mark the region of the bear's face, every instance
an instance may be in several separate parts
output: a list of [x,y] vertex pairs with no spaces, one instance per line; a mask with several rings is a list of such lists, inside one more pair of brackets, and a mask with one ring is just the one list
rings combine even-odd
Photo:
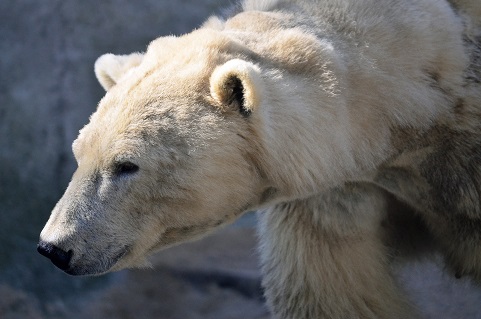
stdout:
[[142,264],[152,251],[198,237],[221,225],[232,221],[244,211],[276,202],[309,196],[341,182],[345,178],[372,165],[374,157],[384,153],[383,130],[378,125],[369,142],[355,143],[369,129],[351,124],[344,96],[339,94],[345,74],[339,59],[330,43],[296,29],[268,33],[255,44],[256,53],[246,47],[252,37],[236,31],[225,32],[209,29],[201,29],[181,37],[158,38],[149,47],[146,53],[124,56],[104,55],[97,61],[95,69],[97,77],[107,93],[73,145],[78,167],[66,192],[55,208],[40,237],[39,251],[69,274],[96,274]]
[[[68,253],[70,259],[64,270],[73,275],[97,274],[116,269],[143,264],[145,256],[154,250],[197,237],[220,225],[233,221],[238,215],[259,203],[265,185],[256,160],[256,143],[250,140],[255,132],[248,120],[249,114],[259,103],[256,96],[261,84],[254,88],[254,82],[261,81],[258,68],[254,64],[227,54],[216,59],[210,50],[218,50],[220,46],[196,45],[201,49],[193,55],[183,55],[179,50],[191,40],[166,38],[152,43],[145,56],[138,54],[121,57],[107,55],[99,59],[96,66],[97,75],[107,91],[98,108],[73,144],[73,152],[79,165],[64,195],[55,208],[41,235],[41,241]],[[175,59],[175,63],[166,63],[164,59]]]

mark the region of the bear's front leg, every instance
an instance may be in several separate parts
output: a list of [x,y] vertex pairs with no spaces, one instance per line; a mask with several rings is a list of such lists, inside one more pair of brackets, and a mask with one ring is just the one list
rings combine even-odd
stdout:
[[337,318],[341,319],[368,318],[414,318],[410,306],[396,285],[390,273],[387,248],[383,245],[382,238],[381,222],[386,210],[386,199],[383,191],[371,185],[349,184],[342,188],[338,188],[316,197],[279,204],[260,214],[259,236],[261,241],[260,248],[263,267],[263,283],[268,304],[277,318],[290,319]]

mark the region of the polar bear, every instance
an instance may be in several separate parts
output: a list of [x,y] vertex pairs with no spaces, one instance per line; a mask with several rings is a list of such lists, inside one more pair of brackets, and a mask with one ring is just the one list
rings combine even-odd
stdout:
[[326,0],[322,1],[292,0],[248,1],[229,19],[211,17],[202,27],[186,35],[159,38],[150,43],[146,52],[123,56],[103,55],[95,63],[95,73],[107,93],[71,147],[79,167],[40,235],[38,251],[70,275],[96,275],[125,268],[145,265],[147,256],[157,250],[199,237],[238,218],[244,211],[259,210],[259,246],[266,300],[277,318],[408,318],[416,315],[391,274],[390,266],[397,260],[440,251],[453,275],[481,279],[481,2],[475,0]]

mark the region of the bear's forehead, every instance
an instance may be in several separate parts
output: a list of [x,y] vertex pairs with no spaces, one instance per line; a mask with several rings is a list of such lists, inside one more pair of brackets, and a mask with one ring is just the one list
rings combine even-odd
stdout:
[[109,107],[101,108],[93,114],[89,123],[82,129],[76,142],[79,153],[85,153],[86,156],[105,159],[108,163],[110,157],[114,157],[119,154],[124,154],[134,150],[138,151],[142,149],[147,153],[153,149],[170,149],[188,143],[192,144],[196,136],[194,132],[206,136],[205,129],[218,126],[221,120],[219,115],[204,102],[197,99],[193,96],[176,96],[164,97],[160,100],[140,99],[136,101],[119,99],[115,96],[106,98]]
[[[138,109],[150,104],[154,101],[161,101],[195,99],[200,96],[208,94],[209,88],[209,79],[215,67],[222,64],[233,57],[237,52],[242,50],[242,46],[235,43],[228,37],[199,30],[181,37],[165,37],[155,40],[150,44],[141,64],[131,72],[109,91],[99,105],[99,110],[106,110],[120,104],[126,107],[134,107]],[[198,36],[198,32],[203,33]]]
[[233,55],[241,54],[242,48],[227,37],[218,32],[209,30],[199,30],[181,37],[166,37],[157,39],[151,43],[140,66],[110,90],[101,101],[96,112],[91,118],[91,122],[96,122],[106,129],[110,130],[114,128],[121,131],[127,126],[135,122],[142,122],[146,125],[154,119],[174,117],[186,119],[191,112],[199,112],[198,106],[203,103],[210,94],[209,79],[215,67],[231,59]]
[[92,143],[96,140],[123,140],[140,139],[145,140],[149,137],[159,138],[157,135],[163,136],[179,130],[194,123],[194,117],[201,117],[205,111],[200,102],[188,96],[168,96],[161,99],[121,99],[109,98],[105,100],[105,108],[99,107],[98,111],[92,115],[90,122],[85,128],[85,137],[92,138]]
[[[167,69],[179,72],[184,75],[189,75],[188,71],[183,73],[182,72],[195,65],[204,70],[209,76],[213,69],[217,66],[224,63],[230,59],[250,56],[252,52],[244,44],[240,42],[239,37],[234,34],[217,30],[207,29],[200,29],[179,37],[170,36],[158,38],[150,43],[146,52],[144,64],[146,67],[150,66],[162,70]],[[198,75],[191,74],[197,79],[199,79]]]
[[88,125],[81,131],[76,143],[78,149],[89,149],[92,154],[102,154],[125,150],[115,148],[133,145],[139,141],[154,141],[167,146],[171,142],[191,135],[193,131],[199,131],[199,127],[212,127],[218,120],[217,115],[206,108],[206,99],[209,95],[209,78],[215,67],[242,53],[243,47],[215,31],[199,30],[181,37],[166,37],[157,39],[151,43],[140,66],[107,92],[99,104],[97,111],[93,114]]
[[194,57],[200,54],[205,57],[215,60],[223,52],[228,52],[234,49],[235,42],[233,38],[220,31],[208,29],[200,29],[178,37],[175,36],[161,37],[154,40],[150,43],[146,52],[147,57],[151,56],[156,59],[167,59],[171,62],[175,62],[180,61],[184,63],[186,58]]

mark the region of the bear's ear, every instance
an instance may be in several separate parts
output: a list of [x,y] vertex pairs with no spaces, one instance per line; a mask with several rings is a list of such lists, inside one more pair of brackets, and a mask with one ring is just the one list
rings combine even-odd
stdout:
[[251,113],[261,102],[261,98],[263,94],[263,81],[260,69],[253,63],[238,59],[233,59],[216,68],[212,74],[210,80],[210,87],[211,95],[217,103],[224,107],[233,108],[239,111],[243,116],[248,117]]
[[123,55],[105,54],[100,57],[96,60],[94,68],[96,76],[101,85],[107,91],[117,83],[121,77],[127,73],[128,71],[137,66],[141,63],[143,58],[143,54],[139,53],[135,53],[128,55]]

